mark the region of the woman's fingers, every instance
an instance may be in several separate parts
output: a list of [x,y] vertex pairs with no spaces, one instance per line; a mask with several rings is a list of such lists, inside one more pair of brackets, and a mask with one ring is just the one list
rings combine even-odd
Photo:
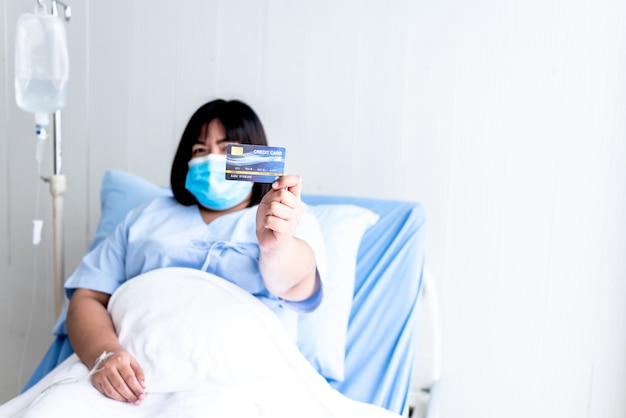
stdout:
[[131,361],[130,365],[138,382],[140,385],[142,393],[145,391],[145,376],[142,369],[141,368],[134,358],[132,358]]
[[145,398],[145,387],[143,371],[132,357],[127,353],[117,353],[105,361],[100,370],[92,375],[92,385],[107,397],[120,401],[138,404]]
[[280,189],[286,189],[298,198],[300,198],[302,185],[301,177],[297,175],[286,175],[281,177],[272,184],[272,188],[275,190]]
[[281,243],[291,238],[297,226],[304,211],[304,206],[300,199],[301,181],[300,176],[294,175],[287,175],[280,178],[272,184],[272,188],[263,198],[257,210],[256,227],[257,237],[259,244],[263,250],[271,250]]

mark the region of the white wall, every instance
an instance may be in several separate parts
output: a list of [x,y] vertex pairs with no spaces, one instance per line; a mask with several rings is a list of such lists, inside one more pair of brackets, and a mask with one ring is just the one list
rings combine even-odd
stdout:
[[[626,416],[626,263],[626,110],[626,3],[618,0],[489,0],[453,1],[395,0],[290,2],[286,0],[188,1],[88,1],[72,3],[74,17],[68,28],[72,66],[69,103],[63,113],[64,171],[68,178],[66,201],[66,268],[69,274],[83,254],[95,230],[98,213],[98,184],[105,168],[124,168],[159,183],[167,183],[170,159],[187,118],[201,103],[218,96],[243,98],[259,112],[273,144],[288,147],[289,171],[303,174],[306,192],[370,196],[423,201],[428,211],[427,259],[440,287],[444,325],[442,417],[508,417],[619,418]],[[14,30],[17,17],[34,6],[34,0],[0,0],[3,60],[0,69],[0,336],[0,402],[16,395],[49,345],[52,316],[50,199],[44,184],[40,193],[41,214],[48,220],[42,246],[30,245],[30,223],[34,213],[36,185],[31,116],[14,105],[12,79]],[[51,172],[49,148],[43,173]]]

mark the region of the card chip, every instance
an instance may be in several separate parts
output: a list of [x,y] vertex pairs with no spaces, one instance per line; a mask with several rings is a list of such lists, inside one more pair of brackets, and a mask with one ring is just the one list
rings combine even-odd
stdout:
[[236,146],[232,146],[230,150],[232,155],[243,155],[243,147]]

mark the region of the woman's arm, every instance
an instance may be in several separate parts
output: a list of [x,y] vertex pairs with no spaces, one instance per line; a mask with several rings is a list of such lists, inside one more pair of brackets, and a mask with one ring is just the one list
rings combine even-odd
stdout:
[[106,396],[121,401],[138,404],[145,398],[145,387],[143,371],[133,357],[120,346],[111,318],[106,308],[111,295],[104,293],[80,288],[75,290],[71,298],[67,315],[67,326],[69,339],[74,350],[80,359],[89,369],[93,368],[99,356],[105,352],[112,353],[99,367],[100,371],[92,375],[91,380],[94,387]]
[[301,189],[301,177],[294,175],[287,175],[274,182],[270,191],[263,198],[258,207],[256,221],[256,232],[260,250],[260,269],[266,288],[275,295],[286,300],[297,301],[308,299],[317,290],[316,269],[316,260],[312,248],[305,242],[293,236],[295,229],[299,222],[304,210],[304,206],[300,199]]

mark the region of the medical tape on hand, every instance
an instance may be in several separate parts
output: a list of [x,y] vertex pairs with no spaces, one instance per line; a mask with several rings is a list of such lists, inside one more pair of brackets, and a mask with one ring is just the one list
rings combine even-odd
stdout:
[[80,377],[76,378],[65,378],[55,382],[53,382],[44,388],[40,393],[33,401],[30,406],[34,405],[48,390],[56,386],[63,385],[61,384],[77,383],[90,377],[94,374],[102,370],[100,366],[110,357],[115,353],[104,351],[96,360],[94,365],[85,376]]
[[86,377],[89,377],[101,370],[100,365],[115,353],[111,352],[104,351],[96,360],[95,364],[94,365]]

